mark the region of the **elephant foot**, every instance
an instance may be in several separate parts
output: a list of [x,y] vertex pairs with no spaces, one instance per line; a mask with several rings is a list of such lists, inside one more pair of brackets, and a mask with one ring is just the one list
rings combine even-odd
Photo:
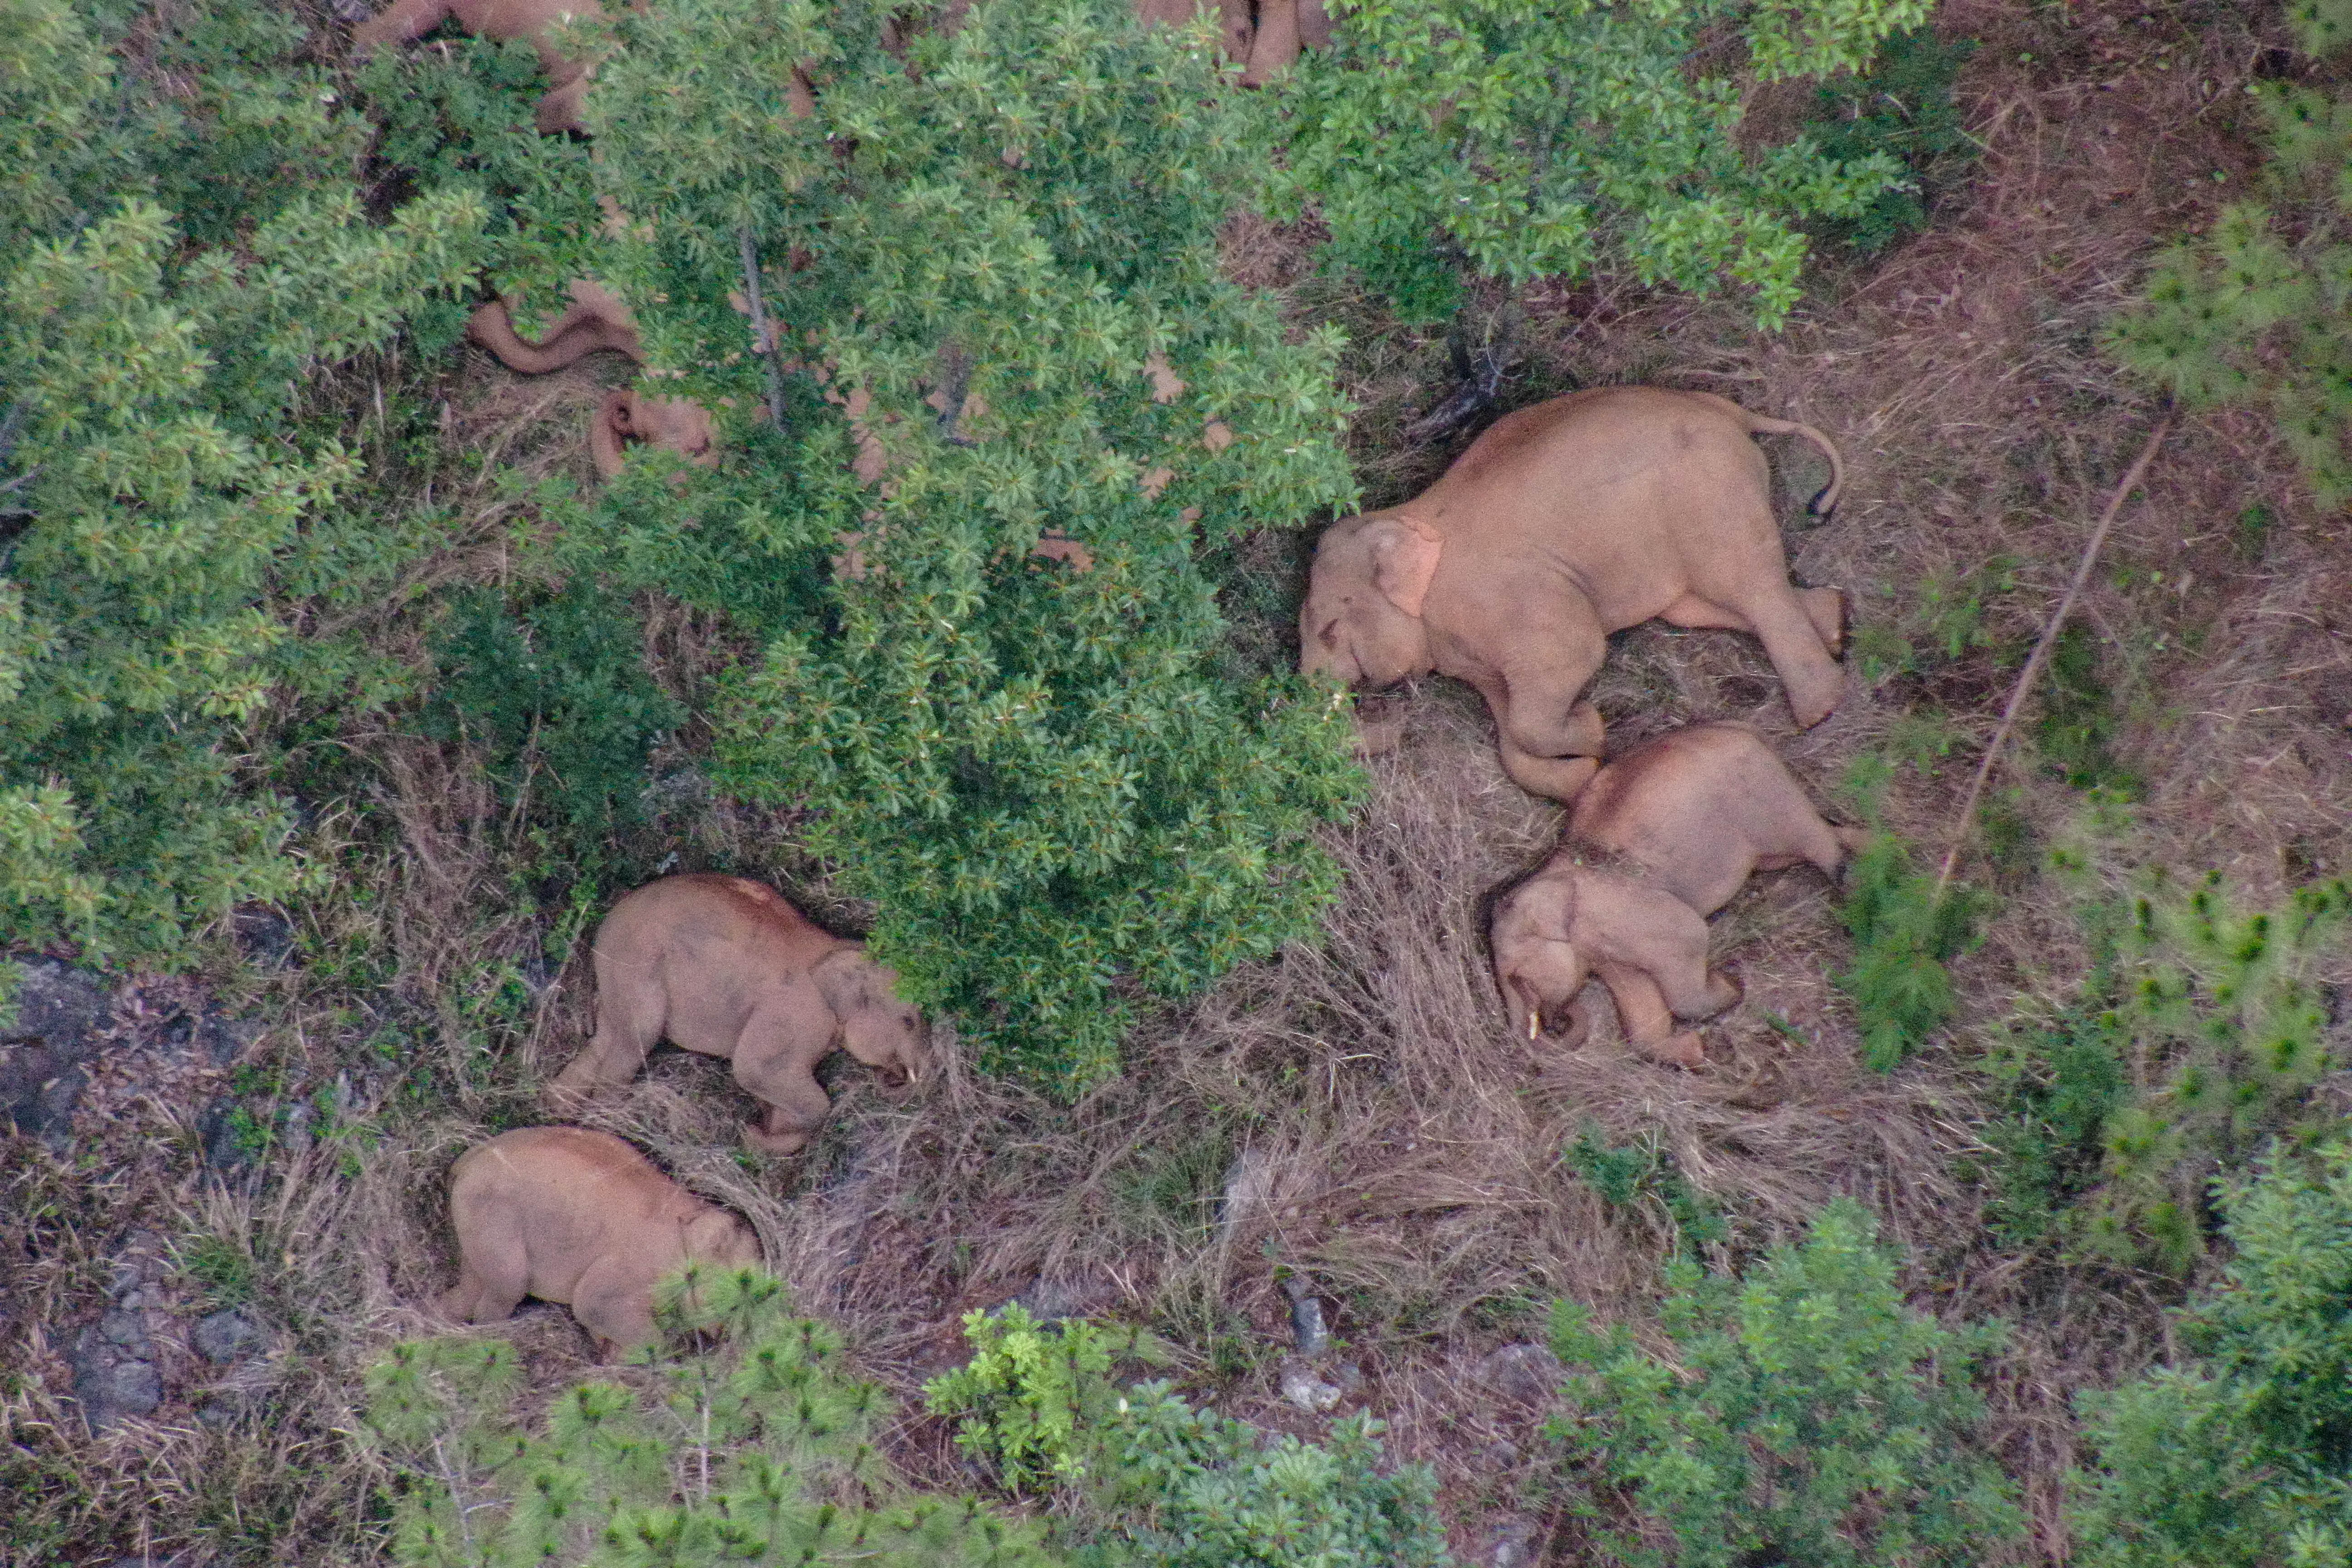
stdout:
[[1799,589],[1799,596],[1806,614],[1832,658],[1842,658],[1851,631],[1852,600],[1843,590],[1832,586]]
[[755,1150],[775,1156],[786,1156],[798,1153],[805,1148],[810,1139],[809,1132],[793,1131],[773,1132],[767,1130],[758,1121],[744,1123],[741,1132],[746,1144]]
[[1744,995],[1744,985],[1737,979],[1722,971],[1709,973],[1705,995],[1707,1010],[1696,1016],[1712,1017],[1737,1005]]
[[1651,1058],[1663,1064],[1695,1069],[1703,1067],[1706,1061],[1703,1041],[1696,1031],[1685,1030],[1674,1034],[1663,1040],[1651,1042],[1636,1042],[1639,1048]]

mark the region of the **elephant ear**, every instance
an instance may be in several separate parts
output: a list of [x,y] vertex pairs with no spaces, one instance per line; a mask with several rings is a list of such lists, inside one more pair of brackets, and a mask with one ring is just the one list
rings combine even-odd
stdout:
[[1367,531],[1370,537],[1374,584],[1384,596],[1407,615],[1419,619],[1443,552],[1443,537],[1414,520],[1399,516],[1381,520]]

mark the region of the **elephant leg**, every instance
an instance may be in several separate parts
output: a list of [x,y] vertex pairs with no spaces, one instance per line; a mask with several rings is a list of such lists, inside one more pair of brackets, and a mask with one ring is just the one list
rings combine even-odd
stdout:
[[1544,757],[1532,755],[1514,744],[1507,732],[1499,738],[1499,749],[1506,773],[1520,787],[1530,794],[1570,804],[1600,769],[1600,760],[1596,745],[1594,754],[1567,757]]
[[1696,1032],[1676,1029],[1671,1009],[1656,980],[1649,973],[1632,965],[1602,963],[1595,971],[1612,996],[1629,1043],[1654,1058],[1675,1065],[1695,1068],[1704,1064],[1704,1048]]
[[534,126],[541,134],[555,135],[569,132],[587,132],[581,115],[590,80],[583,71],[571,80],[551,89],[542,96],[535,109]]
[[[1540,645],[1504,672],[1503,680],[1479,685],[1496,722],[1501,759],[1509,776],[1530,793],[1570,803],[1592,776],[1605,750],[1604,725],[1596,706],[1580,697],[1605,654],[1605,639],[1590,625],[1550,638],[1530,637]],[[1539,667],[1532,662],[1538,656],[1548,661]]]
[[1799,588],[1797,596],[1832,658],[1842,658],[1849,627],[1850,602],[1843,590],[1833,587]]
[[744,1125],[743,1137],[750,1146],[778,1156],[799,1152],[830,1110],[830,1099],[814,1077],[813,1068],[831,1048],[830,1032],[812,1037],[806,1021],[756,1013],[744,1030],[733,1058],[733,1077],[739,1085],[766,1107],[762,1121]]
[[363,56],[381,44],[409,42],[437,26],[449,17],[451,7],[447,0],[395,0],[394,4],[353,28],[352,38],[355,52]]
[[528,1292],[528,1253],[522,1237],[511,1224],[491,1219],[481,1227],[461,1234],[459,1247],[461,1262],[458,1280],[436,1302],[437,1312],[447,1321],[463,1323],[494,1322],[509,1317]]
[[1813,622],[1791,591],[1782,584],[1778,593],[1749,607],[1749,617],[1788,693],[1792,712],[1800,727],[1809,729],[1823,721],[1836,707],[1843,693],[1844,671],[1829,652]]
[[1687,593],[1662,611],[1658,617],[1675,626],[1690,629],[1720,629],[1753,635],[1754,627],[1746,617],[1735,610],[1726,608],[1695,593]]
[[541,1097],[551,1109],[571,1111],[599,1093],[626,1084],[642,1067],[648,1052],[663,1037],[668,1020],[667,990],[656,974],[624,971],[600,959],[595,964],[597,983],[596,1027],[589,1045],[547,1085]]
[[600,1259],[584,1271],[572,1291],[572,1310],[575,1318],[597,1342],[601,1360],[609,1361],[618,1354],[655,1342],[658,1337],[653,1313],[651,1285],[640,1269],[609,1258]]

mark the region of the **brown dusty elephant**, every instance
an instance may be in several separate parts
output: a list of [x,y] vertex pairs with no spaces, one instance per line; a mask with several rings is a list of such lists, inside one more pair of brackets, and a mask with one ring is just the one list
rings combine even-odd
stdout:
[[569,1307],[607,1358],[654,1340],[653,1290],[657,1280],[692,1262],[753,1268],[761,1261],[758,1240],[741,1219],[693,1195],[664,1175],[632,1146],[610,1133],[571,1127],[538,1127],[510,1131],[468,1151],[452,1166],[449,1203],[461,1263],[458,1282],[437,1302],[440,1314],[459,1322],[505,1320],[526,1295]]
[[1811,862],[1834,879],[1864,834],[1828,824],[1763,738],[1745,724],[1722,721],[1694,725],[1648,742],[1603,767],[1579,796],[1562,846],[1536,871],[1500,893],[1488,931],[1496,977],[1515,1027],[1534,1040],[1553,1019],[1570,1046],[1583,1038],[1590,1023],[1578,994],[1596,975],[1609,988],[1631,1043],[1660,1059],[1695,1068],[1705,1059],[1697,1034],[1675,1030],[1673,1019],[1709,1017],[1738,1000],[1738,983],[1707,970],[1707,917],[1728,902],[1751,873]]
[[474,37],[495,40],[527,39],[535,47],[551,87],[537,107],[534,122],[543,134],[582,130],[581,109],[589,82],[589,62],[566,57],[554,49],[545,36],[550,27],[572,16],[593,20],[602,15],[595,0],[394,0],[394,4],[353,29],[354,49],[362,55],[383,44],[410,42],[451,19]]
[[1406,504],[1335,522],[1319,539],[1300,619],[1303,668],[1373,690],[1434,669],[1476,687],[1496,719],[1502,760],[1510,777],[1532,793],[1570,802],[1594,773],[1604,745],[1600,714],[1581,695],[1604,658],[1606,635],[1657,616],[1681,626],[1728,628],[1758,635],[1787,688],[1797,722],[1809,728],[1827,716],[1841,698],[1844,596],[1835,588],[1794,589],[1766,489],[1769,470],[1752,434],[1799,434],[1828,453],[1832,479],[1813,504],[1819,513],[1832,507],[1843,476],[1836,448],[1811,426],[1756,416],[1722,397],[1643,386],[1579,392],[1507,415],[1479,437],[1434,486]]
[[[601,285],[583,278],[569,286],[572,303],[535,343],[516,333],[505,301],[494,301],[479,308],[467,321],[467,337],[522,374],[543,374],[568,367],[592,353],[610,350],[642,364],[644,356],[633,319],[625,303]],[[599,474],[608,479],[619,472],[626,446],[640,442],[676,450],[698,466],[712,467],[719,461],[714,422],[708,409],[689,400],[657,397],[626,388],[608,393],[590,426],[590,453]]]
[[767,1107],[763,1123],[748,1123],[742,1133],[751,1146],[777,1155],[797,1152],[824,1117],[830,1105],[812,1069],[835,1047],[845,1048],[862,1063],[914,1077],[922,1044],[921,1016],[896,995],[896,975],[866,955],[861,943],[832,936],[810,921],[773,889],[753,881],[713,873],[666,877],[618,900],[595,937],[596,1028],[591,1043],[548,1085],[547,1102],[565,1111],[588,1096],[629,1081],[653,1046],[664,1038],[685,1049],[730,1059],[736,1082]]
[[[1244,65],[1243,86],[1258,87],[1295,64],[1303,47],[1329,47],[1332,26],[1322,0],[1216,0],[1219,29],[1227,55]],[[1185,24],[1206,6],[1205,0],[1137,0],[1137,18],[1145,25]]]

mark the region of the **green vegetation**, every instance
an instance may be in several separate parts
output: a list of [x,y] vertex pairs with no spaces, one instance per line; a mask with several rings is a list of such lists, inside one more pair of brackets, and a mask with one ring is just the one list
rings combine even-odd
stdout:
[[2168,1364],[2114,1391],[2083,1397],[2091,1455],[2077,1485],[2072,1510],[2083,1561],[2101,1568],[2261,1568],[2344,1562],[2352,1543],[2352,1324],[2343,1309],[2352,1291],[2352,1147],[2338,1139],[2305,1156],[2278,1152],[2260,1162],[2251,1180],[2221,1184],[2220,1202],[2235,1254],[2214,1288],[2200,1294],[2176,1321],[2181,1352]]
[[[2204,234],[2175,243],[2158,253],[2142,302],[2112,323],[2106,342],[2115,359],[2192,407],[2245,404],[2269,413],[2322,506],[2333,510],[2352,499],[2352,451],[2345,438],[2352,421],[2352,198],[2339,176],[2352,148],[2352,105],[2324,88],[2275,81],[2251,86],[2267,124],[2269,160],[2257,177],[2255,200],[2233,203]],[[2325,57],[2346,42],[2347,15],[2334,3],[2289,6],[2299,45],[2311,57]]]
[[924,1389],[931,1411],[958,1417],[957,1445],[992,1466],[1003,1486],[1014,1492],[1037,1491],[1086,1474],[1077,1448],[1080,1423],[1099,1417],[1115,1352],[1102,1331],[1081,1321],[1041,1326],[1016,1302],[995,1313],[968,1312],[962,1325],[974,1354],[966,1366],[934,1379]]
[[1774,1248],[1743,1278],[1706,1274],[1686,1258],[1670,1266],[1661,1322],[1673,1352],[1656,1356],[1622,1324],[1598,1330],[1584,1309],[1564,1301],[1553,1312],[1552,1346],[1571,1369],[1570,1411],[1552,1424],[1576,1466],[1624,1498],[1623,1515],[1587,1493],[1578,1501],[1603,1562],[1706,1568],[1768,1563],[1848,1565],[1973,1564],[2024,1527],[2006,1479],[1972,1442],[1983,1403],[1969,1385],[1970,1365],[2000,1342],[1991,1325],[1950,1330],[1906,1309],[1895,1283],[1895,1256],[1876,1244],[1868,1215],[1842,1200],[1824,1208],[1803,1242]]
[[2011,1109],[1988,1135],[2000,1152],[1998,1217],[2019,1244],[2062,1239],[2118,1263],[2142,1262],[2185,1273],[2206,1251],[2202,1196],[2214,1175],[2241,1169],[2276,1135],[2297,1128],[2309,1090],[2332,1064],[2323,1038],[2328,1021],[2315,976],[2352,923],[2352,889],[2338,881],[2299,889],[2280,910],[2245,911],[2216,874],[2185,892],[2157,879],[2124,910],[2090,910],[2098,960],[2077,1001],[2053,1019],[2016,1025],[1994,1056],[1995,1079],[2006,1085]]
[[656,1304],[663,1329],[673,1340],[719,1333],[720,1343],[652,1362],[652,1381],[581,1383],[510,1414],[523,1390],[522,1369],[511,1347],[497,1341],[450,1339],[400,1344],[368,1373],[368,1417],[401,1476],[391,1498],[393,1561],[414,1568],[494,1568],[567,1560],[602,1568],[716,1568],[716,1564],[870,1565],[874,1568],[1008,1568],[1053,1563],[1038,1527],[971,1502],[913,1495],[872,1446],[873,1427],[889,1408],[879,1389],[847,1373],[835,1331],[791,1313],[780,1283],[758,1272],[691,1270],[667,1286]]
[[1853,942],[1854,960],[1835,983],[1853,1002],[1861,1026],[1864,1061],[1876,1071],[1890,1071],[1945,1024],[1957,1005],[1947,963],[1973,945],[1987,895],[1958,883],[1939,890],[1933,878],[1916,868],[1910,849],[1899,838],[1879,832],[1849,865],[1843,921]]
[[1728,1239],[1728,1227],[1721,1214],[1693,1188],[1675,1167],[1673,1157],[1652,1139],[1630,1147],[1607,1144],[1598,1124],[1587,1120],[1564,1152],[1568,1164],[1614,1210],[1643,1220],[1665,1236],[1669,1253],[1679,1258],[1687,1249],[1724,1243]]
[[0,10],[0,115],[12,176],[0,199],[0,521],[6,531],[6,579],[0,583],[0,696],[10,742],[0,760],[0,931],[17,942],[72,939],[92,956],[182,957],[193,937],[233,905],[312,886],[288,848],[291,811],[245,759],[288,700],[369,700],[349,688],[357,650],[300,643],[293,593],[347,602],[382,587],[400,556],[337,500],[359,471],[341,438],[302,420],[304,382],[398,331],[404,321],[467,283],[486,216],[478,195],[459,189],[418,195],[381,226],[366,219],[352,184],[366,127],[340,108],[326,72],[291,62],[299,34],[271,14],[221,4],[182,8],[150,38],[146,70],[122,72],[108,48],[127,19],[49,0],[9,0]]
[[1367,1],[1338,6],[1337,47],[1304,62],[1282,99],[1272,197],[1277,214],[1314,209],[1330,228],[1328,264],[1355,268],[1408,320],[1439,320],[1460,301],[1467,280],[1624,276],[1708,294],[1734,286],[1750,297],[1759,321],[1777,327],[1798,300],[1806,219],[1857,220],[1905,174],[1903,163],[1877,146],[1832,153],[1809,135],[1748,153],[1740,145],[1742,84],[1850,72],[1866,66],[1881,40],[1926,18],[1927,0],[1852,0],[1831,6],[1700,0],[1628,7],[1532,6],[1508,0]]
[[1826,223],[1822,231],[1866,257],[1928,226],[1930,201],[1962,180],[1975,162],[1977,144],[1967,135],[1952,94],[1958,73],[1978,47],[1972,39],[1942,40],[1932,28],[1922,26],[1888,35],[1869,71],[1824,81],[1817,89],[1817,118],[1810,128],[1823,158],[1850,166],[1878,153],[1894,159],[1903,166],[1904,180],[1879,192],[1857,214]]

